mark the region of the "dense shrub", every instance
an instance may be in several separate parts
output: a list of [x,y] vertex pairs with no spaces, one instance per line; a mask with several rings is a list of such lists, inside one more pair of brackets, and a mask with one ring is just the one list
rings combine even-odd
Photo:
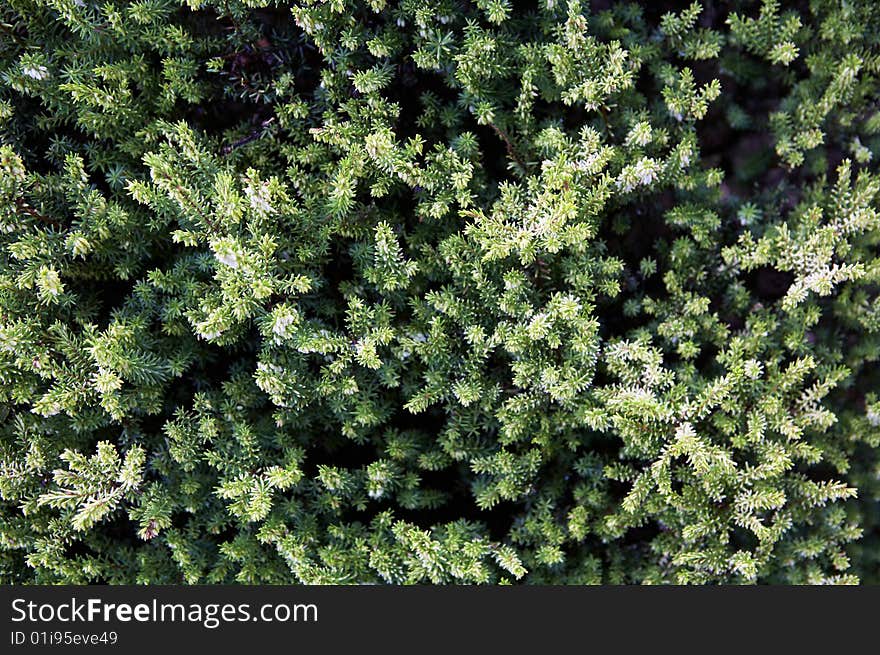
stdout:
[[211,583],[502,582],[561,583],[853,582],[878,580],[880,281],[877,151],[880,146],[880,5],[872,0],[730,1],[625,3],[578,0],[304,0],[290,3],[261,0],[4,0],[0,20],[0,573],[3,582]]

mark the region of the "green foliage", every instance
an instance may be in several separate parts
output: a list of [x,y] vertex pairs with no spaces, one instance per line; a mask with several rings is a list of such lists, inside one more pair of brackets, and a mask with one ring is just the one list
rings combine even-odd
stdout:
[[880,221],[875,151],[880,147],[878,5],[872,1],[632,3],[543,0],[529,10],[507,0],[225,1],[8,0],[0,12],[0,581],[11,583],[846,583],[880,581],[880,374]]

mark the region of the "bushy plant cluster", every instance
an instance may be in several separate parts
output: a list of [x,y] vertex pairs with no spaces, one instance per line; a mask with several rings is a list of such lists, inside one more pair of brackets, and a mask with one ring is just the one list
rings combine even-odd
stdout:
[[0,20],[0,577],[6,583],[848,583],[880,579],[880,375],[880,175],[880,5],[873,0],[614,2],[578,0],[2,0]]

